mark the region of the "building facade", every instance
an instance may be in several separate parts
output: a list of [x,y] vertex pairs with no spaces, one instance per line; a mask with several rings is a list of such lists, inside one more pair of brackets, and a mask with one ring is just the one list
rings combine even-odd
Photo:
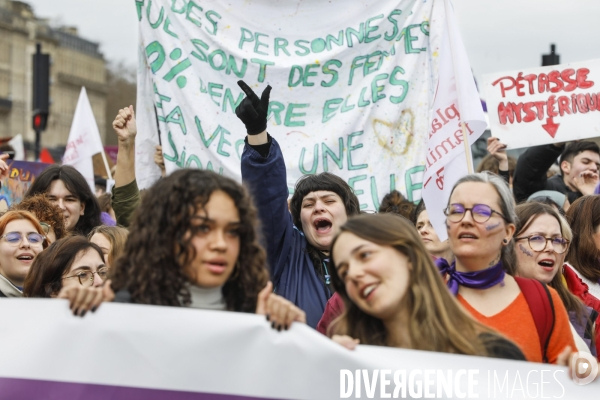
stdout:
[[[0,139],[22,134],[26,143],[26,149],[32,149],[35,141],[35,133],[32,128],[32,82],[33,77],[32,56],[35,52],[37,43],[41,44],[42,53],[50,54],[50,107],[47,127],[41,138],[41,147],[51,147],[64,146],[67,141],[71,124],[81,87],[85,86],[103,142],[106,130],[105,121],[107,86],[107,62],[99,51],[99,44],[84,39],[78,36],[76,28],[69,27],[53,28],[47,22],[36,17],[31,6],[24,2],[11,0],[0,0]],[[34,154],[28,151],[28,156]]]

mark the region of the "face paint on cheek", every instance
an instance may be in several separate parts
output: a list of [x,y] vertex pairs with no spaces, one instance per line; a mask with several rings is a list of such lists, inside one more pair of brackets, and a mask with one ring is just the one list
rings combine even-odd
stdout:
[[521,244],[519,244],[519,249],[528,256],[531,257],[533,257],[534,256],[532,252],[531,252]]
[[494,229],[500,226],[501,225],[500,221],[499,223],[492,225],[486,225],[486,230],[489,231]]

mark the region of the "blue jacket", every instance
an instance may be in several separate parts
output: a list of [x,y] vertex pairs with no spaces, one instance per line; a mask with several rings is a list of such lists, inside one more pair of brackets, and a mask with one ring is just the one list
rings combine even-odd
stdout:
[[308,325],[315,328],[323,314],[329,295],[328,290],[319,276],[306,250],[307,242],[302,232],[295,227],[287,205],[288,191],[284,158],[278,143],[273,138],[268,155],[264,157],[246,143],[241,160],[242,181],[249,189],[253,197],[254,203],[258,210],[265,242],[272,281],[277,294],[286,298],[305,311]]

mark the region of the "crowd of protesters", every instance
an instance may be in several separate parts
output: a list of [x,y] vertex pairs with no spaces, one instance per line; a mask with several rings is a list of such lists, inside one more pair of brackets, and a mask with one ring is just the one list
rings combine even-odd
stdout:
[[[377,214],[361,213],[357,197],[346,182],[330,172],[300,177],[289,202],[284,155],[275,138],[266,132],[270,85],[258,96],[242,81],[238,82],[246,95],[235,111],[247,131],[241,163],[242,184],[210,171],[183,168],[167,176],[159,147],[154,159],[164,174],[152,187],[141,194],[136,182],[134,160],[137,129],[133,107],[121,108],[113,123],[119,146],[112,195],[102,194],[98,199],[80,173],[70,166],[53,165],[39,175],[21,201],[0,217],[0,297],[66,298],[74,314],[82,317],[107,301],[261,314],[278,330],[286,330],[294,323],[305,323],[349,349],[367,344],[567,365],[572,352],[582,351],[599,356],[600,336],[597,319],[600,308],[600,197],[598,193],[600,150],[591,140],[531,147],[517,161],[506,156],[505,145],[493,137],[488,140],[488,154],[477,173],[465,176],[454,185],[445,211],[448,240],[441,241],[431,224],[423,200],[415,205],[395,190],[385,196]],[[548,178],[548,171],[558,158],[560,173]],[[7,174],[5,157],[0,156],[0,173]]]

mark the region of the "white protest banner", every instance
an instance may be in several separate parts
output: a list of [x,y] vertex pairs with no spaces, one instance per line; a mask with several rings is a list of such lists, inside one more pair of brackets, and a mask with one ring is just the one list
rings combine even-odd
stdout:
[[[447,204],[452,187],[461,177],[469,173],[469,161],[472,165],[470,146],[481,136],[487,125],[466,53],[449,1],[445,0],[446,8],[446,28],[443,34],[441,48],[439,78],[433,104],[429,134],[423,195],[430,221],[441,241],[448,239],[443,210]],[[466,136],[469,142],[463,141]]]
[[233,112],[244,96],[236,81],[243,80],[259,95],[268,84],[272,85],[268,129],[281,146],[287,165],[288,186],[292,188],[301,175],[329,171],[342,177],[355,189],[363,209],[377,209],[382,196],[394,188],[404,192],[410,201],[419,200],[424,168],[430,104],[437,79],[438,46],[443,19],[443,3],[412,0],[377,1],[315,0],[273,2],[269,0],[233,0],[225,2],[153,0],[136,2],[142,53],[139,75],[137,118],[149,125],[149,130],[139,129],[136,152],[136,172],[141,187],[145,187],[160,175],[152,168],[153,146],[158,144],[154,112],[156,107],[167,173],[186,166],[209,169],[240,180],[240,161],[246,131]]
[[103,146],[100,137],[99,131],[87,94],[85,87],[82,87],[74,115],[65,152],[63,158],[62,163],[66,165],[70,165],[77,169],[84,177],[90,186],[92,193],[95,193],[93,162],[92,158],[95,154],[104,152]]
[[492,135],[497,137],[510,148],[518,148],[551,143],[555,143],[600,136],[600,60],[587,61],[484,75],[484,85]]
[[582,387],[569,380],[566,368],[543,364],[372,346],[360,346],[354,351],[347,350],[305,325],[294,323],[289,331],[278,332],[261,316],[240,313],[199,310],[174,307],[115,304],[102,304],[96,313],[87,313],[84,318],[72,316],[66,301],[53,299],[9,299],[0,301],[0,314],[7,323],[0,324],[2,359],[0,366],[0,400],[38,399],[167,399],[171,400],[192,399],[229,400],[271,399],[405,398],[536,398],[589,399],[600,389],[600,381]]

